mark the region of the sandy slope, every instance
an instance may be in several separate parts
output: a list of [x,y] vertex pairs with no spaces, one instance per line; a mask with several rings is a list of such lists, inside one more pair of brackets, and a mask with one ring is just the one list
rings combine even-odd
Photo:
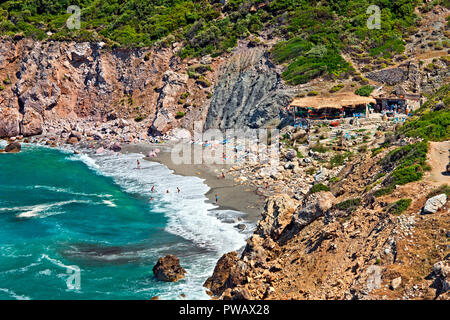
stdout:
[[443,173],[446,171],[446,165],[449,163],[450,141],[446,141],[442,142],[430,142],[430,149],[428,155],[428,162],[432,169],[429,176],[427,176],[426,180],[431,183],[438,185],[445,184],[445,183],[450,184],[450,176]]

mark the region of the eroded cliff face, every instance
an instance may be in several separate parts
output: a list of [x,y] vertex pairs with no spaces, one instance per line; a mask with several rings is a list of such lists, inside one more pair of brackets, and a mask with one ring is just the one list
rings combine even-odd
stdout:
[[[208,92],[186,76],[187,63],[196,63],[191,61],[183,63],[175,54],[176,48],[156,48],[148,50],[105,50],[102,44],[89,43],[38,42],[27,39],[15,42],[4,40],[0,42],[0,78],[3,82],[3,88],[0,92],[0,136],[37,135],[45,132],[46,123],[66,119],[85,119],[99,121],[106,121],[118,118],[135,118],[143,121],[142,129],[151,128],[153,122],[157,123],[153,128],[156,133],[164,134],[172,127],[183,126],[186,121],[179,121],[172,117],[162,123],[159,119],[160,111],[164,109],[171,115],[181,110],[190,115],[187,109],[194,104],[200,106],[208,100]],[[179,97],[185,92],[190,92],[189,106],[178,104]],[[201,119],[201,115],[197,114],[197,110],[192,110],[192,114]],[[213,73],[204,76],[214,77]]]
[[76,120],[105,122],[117,119],[128,119],[138,121],[141,133],[158,136],[180,127],[192,130],[194,121],[206,122],[206,128],[227,128],[260,127],[279,117],[279,108],[289,102],[290,94],[284,90],[280,77],[266,57],[264,48],[253,47],[249,48],[246,44],[239,46],[235,52],[216,58],[189,59],[181,60],[177,55],[178,43],[169,48],[131,49],[106,49],[102,43],[44,42],[23,39],[18,41],[4,40],[0,41],[0,78],[3,87],[0,91],[0,137],[39,135],[48,131],[50,122],[52,131],[59,121]]
[[291,90],[286,89],[281,80],[280,76],[267,58],[265,51],[259,48],[242,48],[234,55],[223,64],[219,74],[219,79],[212,98],[205,125],[206,128],[217,128],[222,129],[247,127],[254,128],[259,128],[275,123],[280,119],[280,108],[289,104],[290,101],[294,94]]

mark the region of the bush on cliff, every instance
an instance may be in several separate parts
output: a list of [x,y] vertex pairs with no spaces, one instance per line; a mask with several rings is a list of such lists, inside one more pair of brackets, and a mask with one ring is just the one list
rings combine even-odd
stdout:
[[401,199],[389,206],[388,212],[395,215],[399,215],[408,209],[411,204],[412,200],[410,199]]
[[311,187],[310,192],[311,193],[316,193],[322,191],[330,191],[329,187],[321,183],[319,183],[312,186],[314,187]]

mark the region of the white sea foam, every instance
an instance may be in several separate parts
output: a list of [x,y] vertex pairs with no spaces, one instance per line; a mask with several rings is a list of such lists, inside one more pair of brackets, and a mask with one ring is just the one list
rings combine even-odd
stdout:
[[40,204],[29,206],[16,207],[8,208],[0,208],[0,212],[15,211],[21,211],[21,213],[15,216],[18,218],[28,218],[37,217],[44,218],[49,216],[61,213],[62,212],[50,211],[52,209],[74,203],[90,203],[90,201],[76,200],[72,200],[68,201],[65,201],[53,203]]
[[[244,245],[253,225],[248,225],[247,231],[244,235],[235,228],[239,217],[243,217],[243,213],[231,210],[221,210],[213,204],[207,202],[206,194],[210,189],[199,177],[188,177],[175,175],[171,170],[161,164],[142,160],[143,156],[138,154],[130,154],[124,155],[112,154],[92,155],[78,155],[70,156],[71,160],[77,159],[83,162],[98,173],[110,177],[127,192],[138,195],[146,199],[153,197],[152,206],[152,211],[164,214],[168,219],[167,231],[182,237],[205,249],[213,251],[202,255],[193,262],[185,266],[188,273],[186,278],[168,291],[159,293],[161,298],[168,299],[179,298],[181,293],[185,293],[190,299],[205,299],[209,298],[201,287],[206,278],[210,276],[218,258],[222,253],[241,249]],[[155,193],[150,192],[153,185],[157,189]],[[140,170],[137,169],[137,160],[140,160]],[[177,186],[182,190],[177,194]],[[143,290],[140,285],[138,290]]]
[[[142,155],[136,154],[119,155],[78,155],[74,156],[102,174],[111,177],[123,188],[128,192],[140,195],[147,198],[151,196],[155,198],[153,211],[160,212],[168,216],[169,220],[167,231],[178,235],[197,244],[202,247],[214,250],[221,253],[238,249],[245,244],[246,235],[239,232],[232,223],[224,223],[219,217],[231,217],[235,218],[244,214],[230,210],[219,210],[215,205],[206,202],[206,194],[210,189],[199,177],[188,177],[176,175],[166,167],[157,163],[142,161]],[[137,160],[141,160],[140,170],[137,169]],[[153,185],[158,192],[152,194],[151,189]],[[177,186],[182,190],[177,194]]]
[[72,195],[87,197],[110,198],[113,195],[105,194],[92,194],[77,192],[75,192],[69,189],[61,188],[51,186],[47,186],[37,185],[36,186],[32,186],[27,188],[34,188],[46,190],[59,193],[64,193]]
[[109,207],[117,207],[117,206],[113,201],[107,200],[103,200],[103,203]]
[[60,261],[56,259],[50,257],[46,254],[42,254],[40,258],[38,260],[39,262],[43,260],[46,260],[59,267],[68,270],[76,270],[73,266],[67,265],[66,265]]
[[30,300],[30,297],[22,295],[19,295],[17,294],[13,291],[6,288],[0,288],[1,293],[2,292],[5,292],[7,294],[11,297],[17,300]]

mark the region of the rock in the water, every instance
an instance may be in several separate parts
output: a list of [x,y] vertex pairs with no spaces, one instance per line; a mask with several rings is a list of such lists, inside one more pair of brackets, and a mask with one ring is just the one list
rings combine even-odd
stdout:
[[8,144],[5,149],[5,152],[10,153],[17,153],[21,151],[21,147],[20,143],[16,142],[11,142],[13,143]]
[[66,142],[68,144],[69,144],[73,145],[78,143],[79,142],[77,138],[73,136],[69,138]]
[[435,196],[427,200],[423,209],[423,213],[430,214],[435,213],[446,204],[447,200],[447,195],[445,194],[441,194],[436,196]]
[[186,273],[185,269],[180,266],[179,259],[172,255],[167,255],[167,256],[159,259],[157,263],[153,268],[153,272],[156,278],[161,281],[170,282],[176,282],[184,277]]

